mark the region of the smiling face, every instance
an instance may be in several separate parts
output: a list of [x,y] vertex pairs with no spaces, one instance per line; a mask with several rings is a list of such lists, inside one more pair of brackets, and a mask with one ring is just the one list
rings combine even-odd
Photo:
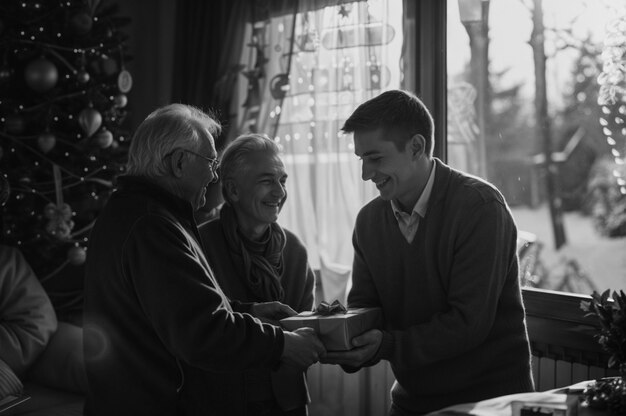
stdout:
[[382,199],[387,200],[396,200],[403,209],[410,211],[417,201],[428,178],[430,162],[424,151],[424,141],[422,136],[416,135],[407,140],[402,150],[398,150],[394,142],[390,140],[391,135],[403,134],[399,132],[387,132],[381,128],[376,130],[358,131],[354,133],[355,153],[362,161],[362,179],[366,181],[370,180],[375,183]]
[[246,158],[246,167],[236,178],[228,180],[225,185],[231,202],[236,213],[240,229],[248,238],[257,239],[263,235],[271,223],[277,221],[281,209],[287,195],[286,186],[287,175],[283,163],[278,155],[270,151],[262,151],[250,154]]

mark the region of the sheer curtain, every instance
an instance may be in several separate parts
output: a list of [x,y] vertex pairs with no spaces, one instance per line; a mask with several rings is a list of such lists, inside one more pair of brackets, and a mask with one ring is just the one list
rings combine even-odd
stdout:
[[399,87],[401,82],[402,22],[402,0],[380,0],[349,2],[309,1],[285,2],[285,8],[255,8],[254,15],[255,21],[248,26],[241,61],[245,66],[240,81],[238,132],[256,131],[270,135],[282,146],[284,159],[289,176],[288,185],[289,196],[279,222],[298,235],[307,247],[313,268],[320,269],[325,300],[345,299],[352,259],[351,233],[356,214],[360,208],[377,194],[373,184],[362,182],[359,159],[353,154],[352,138],[338,132],[345,120],[359,104],[385,90]]

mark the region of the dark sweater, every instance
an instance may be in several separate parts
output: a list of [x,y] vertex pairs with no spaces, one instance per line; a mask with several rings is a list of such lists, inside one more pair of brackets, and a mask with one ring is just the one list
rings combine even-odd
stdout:
[[229,301],[219,288],[203,252],[190,204],[139,178],[120,177],[118,190],[112,195],[99,217],[91,233],[86,268],[85,295],[85,358],[89,387],[85,409],[85,415],[176,415],[180,410],[179,390],[185,385],[182,363],[213,371],[235,371],[258,367],[272,368],[278,364],[282,353],[284,340],[282,331],[274,326],[262,324],[250,315],[234,312]]
[[385,322],[382,344],[374,360],[385,359],[390,362],[397,381],[392,389],[392,402],[405,412],[424,413],[458,403],[477,401],[495,396],[533,390],[530,362],[530,353],[518,275],[518,263],[516,249],[516,226],[502,195],[491,185],[477,178],[467,176],[436,160],[435,182],[425,216],[420,222],[416,236],[410,245],[402,236],[389,202],[376,197],[362,209],[357,218],[353,238],[355,253],[353,269],[353,284],[348,300],[350,306],[382,306]]
[[[222,414],[234,416],[245,415],[245,403],[249,401],[275,400],[286,410],[304,406],[309,402],[304,372],[282,366],[274,371],[266,369],[251,370],[244,372],[218,373],[187,368],[187,381],[184,395],[190,406],[187,414],[194,415]],[[286,244],[283,253],[283,271],[280,281],[285,294],[283,302],[298,312],[311,310],[314,302],[315,281],[313,273],[309,265],[306,249],[297,237],[288,230],[284,229],[286,237]],[[206,252],[207,258],[224,293],[232,299],[244,302],[259,302],[245,285],[244,276],[239,274],[228,246],[221,220],[217,219],[202,226],[199,230]]]

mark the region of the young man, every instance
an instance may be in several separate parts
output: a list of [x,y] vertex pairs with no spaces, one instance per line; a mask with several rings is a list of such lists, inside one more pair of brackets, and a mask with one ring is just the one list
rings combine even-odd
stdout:
[[[223,291],[229,298],[244,302],[262,302],[279,301],[299,312],[312,310],[314,299],[314,275],[309,265],[306,249],[297,237],[276,223],[287,196],[286,187],[287,176],[278,145],[268,137],[257,134],[246,134],[235,139],[224,151],[220,167],[222,191],[225,202],[220,211],[219,218],[200,227],[200,233],[209,262]],[[204,406],[197,414],[260,415],[273,415],[306,416],[308,397],[303,369],[283,365],[274,371],[264,368],[229,374],[197,371],[188,378],[188,385],[201,400],[191,400]],[[229,394],[215,393],[225,389]]]
[[212,118],[195,108],[177,103],[157,110],[147,117],[135,132],[129,151],[128,175],[118,178],[118,187],[99,216],[90,236],[85,285],[85,359],[89,388],[85,408],[85,415],[181,415],[191,404],[180,399],[187,380],[183,367],[196,367],[217,372],[241,371],[253,368],[274,368],[283,362],[304,369],[316,361],[324,348],[312,331],[283,332],[278,327],[262,323],[246,312],[261,318],[274,319],[295,313],[291,308],[278,302],[245,305],[230,301],[222,292],[204,255],[193,212],[205,204],[205,187],[216,178],[217,161],[213,135],[219,133],[219,126]]
[[428,110],[418,98],[407,92],[395,90],[383,93],[359,106],[345,123],[342,130],[354,133],[355,153],[362,161],[362,180],[373,180],[381,195],[364,206],[357,217],[353,237],[355,254],[352,274],[353,284],[347,300],[350,307],[382,306],[385,323],[384,330],[371,330],[353,339],[354,350],[344,353],[328,353],[322,362],[341,364],[348,371],[375,364],[382,359],[389,361],[396,377],[392,392],[391,415],[417,415],[458,403],[477,401],[491,397],[533,390],[529,345],[518,277],[518,263],[516,251],[516,226],[503,196],[489,183],[455,170],[433,157],[433,120]]

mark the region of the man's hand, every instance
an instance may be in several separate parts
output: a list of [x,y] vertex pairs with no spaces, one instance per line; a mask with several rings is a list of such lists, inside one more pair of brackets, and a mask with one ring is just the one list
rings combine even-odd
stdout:
[[277,301],[271,301],[273,302],[254,303],[251,308],[251,314],[259,319],[263,322],[278,326],[280,327],[279,320],[287,317],[297,315],[297,312],[293,310],[290,306],[284,304]]
[[352,344],[354,348],[348,351],[342,352],[327,352],[325,356],[323,356],[320,362],[328,364],[334,364],[345,365],[353,367],[359,367],[366,362],[373,358],[379,348],[382,341],[382,332],[377,329],[372,329],[352,339]]
[[312,328],[300,328],[292,332],[284,332],[284,349],[281,359],[285,364],[290,365],[303,370],[318,361],[320,356],[322,356],[327,352]]

